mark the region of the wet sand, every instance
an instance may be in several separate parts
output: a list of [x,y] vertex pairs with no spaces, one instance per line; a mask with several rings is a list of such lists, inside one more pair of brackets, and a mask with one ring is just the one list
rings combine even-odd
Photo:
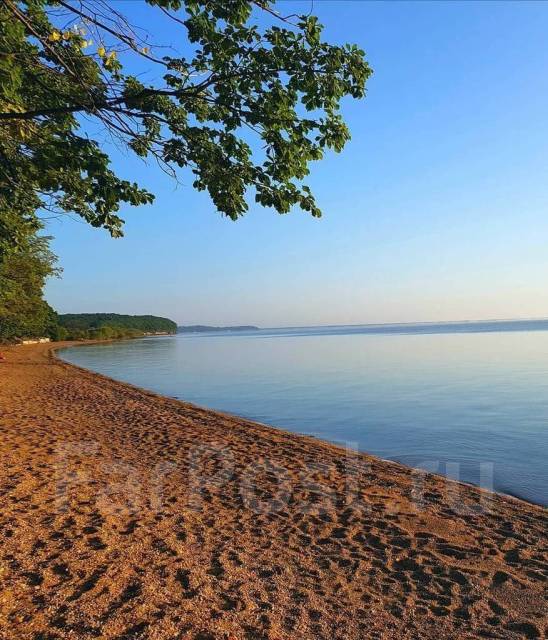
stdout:
[[547,511],[539,506],[489,493],[318,441],[159,396],[58,361],[51,353],[51,344],[3,349],[6,360],[0,363],[0,638],[19,640],[91,639],[304,640],[487,638],[542,638],[546,635]]

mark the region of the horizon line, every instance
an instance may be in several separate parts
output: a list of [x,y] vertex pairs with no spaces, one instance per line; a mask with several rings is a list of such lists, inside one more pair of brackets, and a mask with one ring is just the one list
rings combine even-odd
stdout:
[[393,322],[378,322],[339,324],[316,324],[294,325],[260,326],[249,323],[233,324],[228,325],[220,324],[211,324],[201,323],[183,324],[177,323],[177,327],[189,327],[198,326],[228,329],[238,327],[252,327],[259,330],[280,329],[294,329],[311,328],[334,327],[361,327],[404,326],[433,325],[472,324],[514,322],[531,322],[548,321],[548,316],[542,317],[506,318],[473,319],[455,320],[433,321],[415,321]]

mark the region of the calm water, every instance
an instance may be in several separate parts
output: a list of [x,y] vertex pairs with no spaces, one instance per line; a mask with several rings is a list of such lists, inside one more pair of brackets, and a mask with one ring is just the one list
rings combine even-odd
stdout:
[[484,486],[488,486],[491,473],[493,489],[539,503],[548,504],[548,473],[546,465],[548,450],[548,321],[543,322],[343,327],[262,330],[257,332],[224,334],[186,334],[67,349],[61,355],[67,361],[164,394],[353,447],[441,474],[458,467],[461,480],[478,484],[482,469]]

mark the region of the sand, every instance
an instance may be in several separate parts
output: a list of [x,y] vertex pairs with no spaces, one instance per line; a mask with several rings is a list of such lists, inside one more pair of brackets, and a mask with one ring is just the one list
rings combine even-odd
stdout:
[[330,444],[172,400],[68,365],[54,358],[47,344],[5,349],[0,368],[0,638],[47,640],[64,638],[232,640],[462,638],[545,638],[546,628],[546,509],[420,473],[399,465],[345,451]]

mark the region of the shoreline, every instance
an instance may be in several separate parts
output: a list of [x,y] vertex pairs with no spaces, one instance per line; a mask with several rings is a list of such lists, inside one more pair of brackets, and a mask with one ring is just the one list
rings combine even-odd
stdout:
[[[164,395],[155,391],[120,380],[67,361],[55,352],[63,349],[81,346],[91,346],[97,344],[120,342],[119,339],[107,340],[71,341],[68,345],[56,346],[57,343],[49,343],[52,358],[61,363],[104,379],[107,381],[122,385],[150,394],[154,397],[181,403],[187,406],[231,419],[244,421],[293,436],[312,440],[316,443],[322,443],[338,449],[342,455],[345,451],[344,447],[329,440],[276,426],[271,424],[259,422],[247,417],[210,408],[177,398]],[[508,500],[515,501],[543,509],[548,509],[548,506],[528,500],[518,495],[483,488],[473,483],[460,480],[454,480],[440,473],[432,472],[426,472],[426,476],[431,476],[449,484],[463,485],[486,494],[486,499],[492,494]],[[421,473],[418,469],[400,462],[381,457],[361,450],[355,450],[358,455],[374,459],[389,465],[395,465],[413,473]]]
[[548,513],[542,506],[431,474],[423,475],[402,464],[347,450],[334,444],[169,398],[67,363],[54,354],[61,347],[83,345],[77,342],[7,348],[0,369],[0,586],[0,639],[74,638],[228,640],[340,640],[413,638],[542,637],[546,623],[543,587],[548,571],[543,550]]

